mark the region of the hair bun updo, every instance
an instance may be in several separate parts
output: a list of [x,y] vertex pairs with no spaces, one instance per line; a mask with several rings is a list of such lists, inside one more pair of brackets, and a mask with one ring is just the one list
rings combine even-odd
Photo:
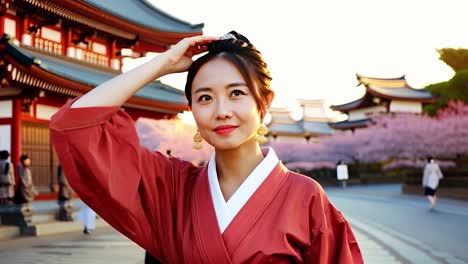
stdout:
[[272,79],[266,64],[260,52],[246,37],[234,31],[231,31],[219,39],[208,44],[208,53],[194,61],[188,69],[187,80],[185,88],[185,94],[190,107],[192,104],[191,91],[193,81],[198,71],[204,64],[213,59],[218,58],[224,58],[233,64],[241,73],[245,80],[247,85],[252,92],[256,102],[262,120],[267,110],[267,106],[265,105],[266,99],[272,92],[270,88],[270,82]]
[[239,52],[246,49],[252,49],[256,50],[250,42],[246,37],[240,34],[235,31],[230,31],[230,32],[222,36],[220,40],[213,42],[208,45],[208,52],[217,54],[223,52]]

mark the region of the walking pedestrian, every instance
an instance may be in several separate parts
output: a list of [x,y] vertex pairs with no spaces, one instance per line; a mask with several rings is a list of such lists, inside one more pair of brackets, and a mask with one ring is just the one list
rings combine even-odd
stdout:
[[96,225],[96,214],[94,210],[89,207],[86,203],[83,203],[83,204],[80,208],[77,218],[78,221],[83,224],[83,233],[87,235],[91,234],[94,229],[95,229]]
[[14,167],[8,159],[9,157],[9,152],[6,150],[2,150],[0,153],[0,205],[8,205],[13,203],[14,192],[15,180],[14,171]]
[[[70,184],[82,199],[98,212],[103,219],[142,247],[157,259],[165,263],[363,263],[360,250],[350,226],[342,214],[332,204],[319,184],[310,178],[288,170],[278,159],[273,148],[261,148],[259,144],[266,143],[267,129],[262,120],[274,97],[270,84],[271,77],[261,53],[243,36],[233,31],[219,38],[200,36],[186,38],[148,62],[100,85],[81,97],[70,101],[55,114],[50,123],[52,140]],[[203,140],[214,146],[215,151],[206,166],[198,167],[189,162],[141,147],[132,118],[120,107],[140,89],[161,76],[188,70],[185,94],[199,130],[193,137],[195,149],[199,149]],[[192,62],[192,57],[205,52],[209,52]],[[288,49],[287,41],[277,38],[283,42]]]
[[346,189],[347,181],[349,178],[348,172],[348,168],[346,164],[345,164],[343,160],[340,160],[337,166],[337,179],[342,183],[342,187]]
[[37,193],[33,183],[32,173],[30,167],[31,161],[27,155],[20,155],[20,162],[18,166],[19,185],[15,197],[16,203],[21,204],[25,203],[29,203],[33,201],[34,197]]
[[433,209],[435,208],[437,199],[436,193],[439,182],[443,177],[443,175],[438,164],[436,163],[432,157],[428,157],[428,163],[425,165],[424,170],[422,185],[424,189],[424,195],[426,196],[430,203],[430,208]]
[[58,194],[57,198],[59,206],[59,211],[57,217],[58,220],[65,221],[72,221],[73,219],[72,215],[73,209],[71,202],[71,200],[73,197],[73,190],[70,186],[66,178],[63,170],[60,164],[57,169],[57,182],[59,187]]

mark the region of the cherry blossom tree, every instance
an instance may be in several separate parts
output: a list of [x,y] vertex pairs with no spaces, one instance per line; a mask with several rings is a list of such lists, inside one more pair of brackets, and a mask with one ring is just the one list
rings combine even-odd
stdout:
[[140,143],[148,149],[165,153],[170,149],[171,156],[180,158],[196,164],[206,163],[209,159],[213,149],[210,145],[205,142],[202,143],[204,147],[200,150],[193,149],[193,137],[196,132],[196,127],[177,119],[169,120],[157,120],[142,118],[137,120],[136,125],[137,131],[140,139]]
[[394,117],[388,116],[376,118],[377,124],[366,129],[358,130],[355,134],[356,137],[368,136],[369,140],[368,144],[360,146],[357,150],[358,159],[362,161],[375,162],[391,159],[423,159],[429,156],[432,156],[444,159],[452,159],[458,156],[468,154],[468,105],[458,102],[450,102],[447,108],[439,112],[437,116],[433,118],[426,115],[402,114],[398,114]]
[[468,106],[462,102],[451,101],[447,108],[438,112],[437,116],[433,117],[422,115],[403,113],[375,117],[376,125],[363,129],[359,129],[354,132],[343,132],[321,138],[320,142],[309,144],[288,142],[271,143],[280,158],[287,164],[291,164],[295,166],[312,167],[316,164],[324,163],[335,164],[340,160],[349,163],[379,163],[390,164],[386,168],[402,165],[414,164],[418,166],[426,157],[431,156],[441,159],[451,159],[468,155]]

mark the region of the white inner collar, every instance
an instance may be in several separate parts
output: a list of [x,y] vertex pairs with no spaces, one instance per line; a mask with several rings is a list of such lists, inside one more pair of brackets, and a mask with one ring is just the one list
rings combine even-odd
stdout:
[[247,202],[272,171],[279,161],[277,155],[271,147],[268,147],[266,156],[260,163],[244,181],[226,203],[220,188],[217,174],[216,165],[215,153],[213,153],[208,165],[208,177],[210,190],[213,203],[218,223],[221,232],[222,234],[240,210]]

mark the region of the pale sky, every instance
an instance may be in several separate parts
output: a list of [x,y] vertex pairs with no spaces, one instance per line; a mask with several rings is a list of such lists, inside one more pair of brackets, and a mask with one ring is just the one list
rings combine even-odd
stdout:
[[[468,48],[468,1],[464,0],[338,0],[264,1],[246,0],[226,1],[204,0],[189,1],[165,0],[148,0],[159,8],[174,16],[193,24],[204,22],[204,35],[221,35],[233,29],[246,36],[263,54],[268,64],[273,77],[272,86],[276,93],[275,106],[294,107],[295,99],[324,99],[330,104],[339,104],[348,102],[359,98],[363,91],[356,87],[355,73],[378,77],[396,77],[405,74],[410,84],[417,89],[433,82],[445,81],[453,75],[452,70],[438,59],[435,49],[447,47],[461,47]],[[184,86],[185,75],[180,74],[166,77],[161,80],[182,90]]]

